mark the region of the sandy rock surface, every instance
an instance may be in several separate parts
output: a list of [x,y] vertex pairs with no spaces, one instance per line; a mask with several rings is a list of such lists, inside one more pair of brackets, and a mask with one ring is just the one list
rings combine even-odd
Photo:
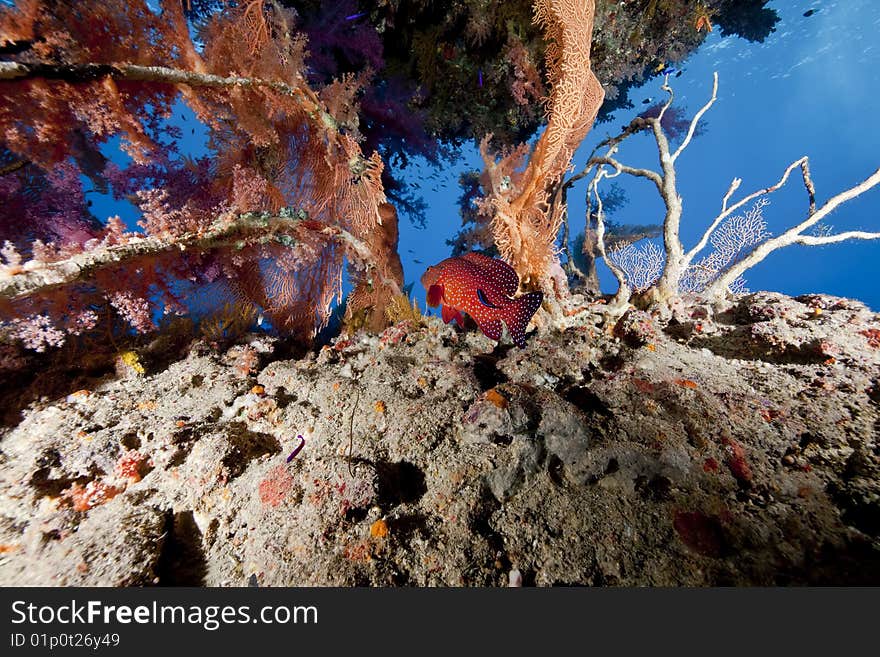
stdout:
[[105,378],[67,396],[34,402],[22,410],[19,422],[0,428],[0,585],[508,585],[757,585],[880,583],[880,317],[854,301],[819,295],[796,298],[758,292],[719,314],[701,305],[682,305],[668,319],[633,310],[605,328],[593,314],[565,332],[530,336],[525,350],[501,345],[430,319],[420,326],[404,323],[377,335],[342,339],[299,360],[279,359],[272,339],[258,336],[221,354],[197,343],[186,357],[154,371]]

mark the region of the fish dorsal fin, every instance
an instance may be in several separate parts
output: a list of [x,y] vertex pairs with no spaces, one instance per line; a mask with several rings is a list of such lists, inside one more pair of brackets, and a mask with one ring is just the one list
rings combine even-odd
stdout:
[[478,267],[483,275],[496,282],[504,295],[511,297],[515,295],[519,287],[519,278],[516,272],[509,264],[498,258],[494,258],[475,252],[470,252],[460,257]]

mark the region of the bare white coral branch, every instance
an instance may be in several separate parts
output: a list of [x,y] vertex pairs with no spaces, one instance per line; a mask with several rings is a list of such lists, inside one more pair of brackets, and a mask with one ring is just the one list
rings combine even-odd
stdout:
[[811,246],[824,245],[841,242],[852,239],[861,239],[865,240],[880,239],[880,233],[873,233],[862,231],[849,231],[847,232],[830,235],[802,235],[795,239],[793,243]]
[[662,177],[654,171],[647,169],[630,167],[621,163],[615,159],[608,156],[592,158],[591,162],[595,164],[605,164],[614,168],[618,173],[620,172],[639,177],[647,178],[657,186],[658,190],[662,191],[663,184]]
[[808,161],[808,157],[802,157],[789,165],[778,182],[766,188],[759,190],[748,195],[728,208],[727,203],[733,192],[739,187],[741,179],[735,179],[724,198],[722,205],[722,211],[712,222],[699,241],[685,256],[685,265],[689,264],[698,253],[709,243],[712,233],[727,217],[750,201],[773,192],[784,186],[793,170],[798,167],[804,167]]
[[[833,234],[827,229],[811,234],[805,234],[838,206],[880,183],[880,169],[858,185],[837,195],[817,210],[814,185],[811,179],[808,158],[802,157],[789,165],[775,184],[747,195],[730,206],[731,199],[742,183],[741,179],[735,177],[722,199],[721,211],[712,221],[696,245],[685,253],[680,238],[682,202],[677,192],[675,161],[692,140],[699,121],[717,99],[718,77],[716,72],[710,99],[694,116],[685,139],[674,154],[670,154],[669,143],[658,118],[640,118],[634,121],[617,136],[605,140],[596,149],[609,147],[605,156],[591,156],[585,169],[569,182],[586,175],[592,166],[614,168],[616,174],[625,173],[651,180],[657,187],[666,209],[663,223],[664,257],[662,274],[644,294],[643,303],[665,302],[682,291],[701,291],[710,296],[719,296],[744,290],[742,274],[777,249],[791,244],[814,245],[832,244],[850,239],[879,239],[880,233],[856,230]],[[806,220],[777,237],[770,238],[761,211],[767,200],[760,198],[784,187],[795,168],[800,168],[809,203]],[[656,265],[656,254],[647,247],[642,251],[626,246],[606,257],[603,244],[602,254],[628,295],[630,290],[625,281],[638,289],[643,286],[642,272]],[[613,157],[623,139],[647,127],[652,129],[657,145],[661,167],[660,172],[626,166]],[[755,206],[742,217],[734,216],[736,211],[757,199]],[[711,243],[714,248],[711,253],[695,262],[695,258]],[[662,88],[673,98],[667,79]],[[595,193],[595,186],[601,178],[597,176],[591,184],[591,192]]]
[[812,245],[832,243],[852,238],[865,239],[877,239],[880,235],[858,231],[853,231],[836,235],[822,236],[803,235],[804,231],[814,226],[840,205],[858,196],[880,183],[880,169],[877,169],[873,174],[857,185],[834,196],[815,212],[809,213],[806,219],[779,236],[760,243],[738,262],[723,273],[706,291],[711,295],[720,296],[724,294],[730,284],[746,271],[766,258],[769,254],[778,249],[796,243]]
[[713,73],[713,86],[711,98],[696,114],[690,123],[686,137],[673,155],[671,157],[673,163],[689,144],[693,137],[700,119],[711,107],[717,99],[718,81],[718,75],[717,71]]
[[723,198],[722,205],[722,212],[726,211],[729,200],[733,193],[738,189],[742,182],[742,179],[738,178],[734,178],[727,192]]
[[[603,144],[611,145],[605,157],[591,157],[587,166],[604,164],[614,167],[617,171],[649,179],[655,184],[666,208],[663,224],[664,269],[652,291],[657,300],[677,294],[681,278],[694,255],[686,258],[680,238],[680,225],[682,210],[682,200],[677,191],[675,160],[689,144],[695,133],[700,119],[717,99],[718,77],[714,72],[712,93],[709,100],[699,111],[691,122],[686,138],[673,155],[670,150],[669,142],[663,130],[660,119],[675,97],[666,77],[662,88],[669,94],[669,98],[662,109],[658,118],[644,118],[634,122],[617,137],[606,140]],[[646,126],[651,127],[657,146],[661,172],[626,166],[611,157],[623,139]],[[725,202],[739,185],[735,180],[727,195]]]
[[588,196],[591,192],[595,197],[597,205],[596,220],[596,247],[599,254],[604,260],[618,282],[618,290],[611,305],[621,306],[628,303],[631,294],[631,290],[628,284],[625,272],[608,256],[604,239],[605,233],[604,211],[601,197],[598,192],[598,183],[604,178],[613,178],[620,174],[620,169],[616,170],[614,174],[609,174],[603,167],[599,167],[588,188]]
[[674,92],[672,88],[669,84],[669,75],[667,74],[664,78],[664,82],[660,89],[668,93],[668,98],[662,107],[656,119],[658,123],[661,122],[666,112],[672,104],[674,99]]

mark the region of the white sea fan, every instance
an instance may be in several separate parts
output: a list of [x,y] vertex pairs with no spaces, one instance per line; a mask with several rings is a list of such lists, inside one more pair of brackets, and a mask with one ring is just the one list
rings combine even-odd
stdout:
[[650,287],[659,277],[662,272],[665,261],[665,256],[662,250],[652,242],[647,242],[643,245],[638,247],[632,243],[620,242],[610,249],[608,257],[625,275],[628,285],[636,292],[642,291]]
[[[770,203],[766,198],[759,198],[750,210],[743,215],[728,218],[712,235],[710,239],[713,249],[711,253],[687,268],[682,277],[679,287],[679,291],[697,293],[703,291],[720,275],[747,253],[749,248],[765,240],[770,236],[763,215],[763,208]],[[738,279],[729,288],[732,294],[741,294],[747,290],[742,279]]]

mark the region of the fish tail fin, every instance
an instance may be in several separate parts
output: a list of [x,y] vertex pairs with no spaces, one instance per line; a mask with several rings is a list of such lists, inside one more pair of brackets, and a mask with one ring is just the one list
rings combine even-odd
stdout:
[[512,303],[503,307],[502,311],[504,320],[513,341],[519,348],[524,348],[526,343],[525,338],[525,328],[543,301],[543,293],[538,291],[524,294],[518,298]]

